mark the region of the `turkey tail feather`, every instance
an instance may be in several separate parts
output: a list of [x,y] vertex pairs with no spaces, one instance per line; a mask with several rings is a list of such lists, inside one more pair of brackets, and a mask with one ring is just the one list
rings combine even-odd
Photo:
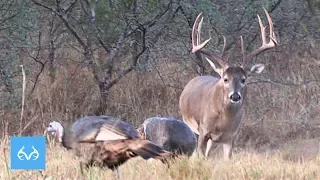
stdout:
[[161,160],[173,157],[173,154],[162,149],[162,148],[147,140],[138,139],[134,139],[136,140],[131,141],[130,145],[130,149],[136,154],[140,156],[144,159],[146,160],[152,158]]

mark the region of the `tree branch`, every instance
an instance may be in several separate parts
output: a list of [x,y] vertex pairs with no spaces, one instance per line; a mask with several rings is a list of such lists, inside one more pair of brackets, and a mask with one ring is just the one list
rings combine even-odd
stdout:
[[5,19],[1,19],[0,24],[1,24],[10,20],[11,19],[13,19],[15,17],[21,12],[19,8],[19,10],[15,10],[16,12],[16,13],[8,17],[5,17],[10,11],[11,13],[12,11],[11,7],[15,8],[15,7],[12,2],[7,9],[6,7],[5,13],[0,16],[4,17],[4,18]]
[[165,82],[163,77],[157,67],[155,67],[156,70],[158,75],[160,78],[160,79],[165,86],[175,89],[181,90],[182,92],[183,88],[176,86],[175,86],[168,84]]
[[34,84],[33,85],[30,95],[31,94],[33,93],[39,78],[39,77],[43,71],[45,66],[45,64],[49,61],[45,61],[43,64],[43,62],[38,60],[39,55],[41,50],[41,32],[39,32],[38,39],[38,47],[37,52],[35,57],[29,54],[29,58],[30,56],[33,60],[41,65],[40,71],[37,73]]
[[96,7],[91,7],[91,23],[95,32],[96,37],[99,43],[104,49],[107,53],[110,53],[110,48],[108,47],[107,46],[102,39],[100,35],[101,31],[98,27],[96,23],[95,8]]
[[144,26],[149,27],[151,27],[156,24],[156,22],[162,18],[169,10],[172,5],[172,1],[170,1],[167,6],[165,10],[162,12],[161,12],[158,14],[148,22],[146,22],[142,25]]
[[120,35],[118,40],[115,46],[116,47],[111,50],[109,58],[110,58],[110,63],[113,64],[115,58],[119,50],[122,46],[127,33],[128,27],[129,26],[126,26],[123,31]]
[[114,85],[127,74],[133,70],[136,66],[139,59],[146,50],[147,49],[146,44],[146,29],[141,25],[139,25],[140,28],[142,32],[142,38],[141,36],[142,42],[142,48],[140,52],[135,56],[133,57],[132,62],[132,63],[129,68],[128,68],[124,70],[114,79],[108,84],[108,88],[110,88]]
[[[61,7],[58,7],[58,11],[57,11],[52,8],[38,2],[39,1],[33,0],[31,1],[33,2],[37,5],[46,9],[54,13],[58,16],[73,35],[77,40],[81,46],[82,46],[84,50],[85,48],[86,50],[87,46],[81,38],[80,36],[75,29],[68,21],[66,15],[66,14],[60,14],[62,13],[58,12],[62,10]],[[63,13],[63,11],[61,12]]]
[[65,12],[70,12],[73,8],[77,2],[77,0],[75,0],[75,1],[71,3],[69,7],[66,8]]
[[122,78],[133,70],[134,70],[134,66],[130,66],[130,67],[124,70],[114,79],[107,85],[107,89],[109,89],[115,85],[115,84],[119,82],[119,80],[123,79]]
[[250,84],[263,83],[268,83],[284,86],[303,86],[307,85],[311,83],[318,82],[320,82],[320,80],[313,80],[305,81],[301,83],[295,84],[297,83],[285,82],[279,81],[268,79],[263,79],[265,80],[261,79],[263,80],[252,81],[254,82],[249,82],[248,85]]

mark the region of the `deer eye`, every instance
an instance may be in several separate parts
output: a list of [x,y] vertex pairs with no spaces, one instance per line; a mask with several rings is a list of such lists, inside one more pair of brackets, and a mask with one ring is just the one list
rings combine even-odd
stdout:
[[243,83],[244,84],[246,80],[244,77],[242,80],[241,78],[241,83]]
[[228,78],[224,78],[224,82],[227,83],[228,83]]

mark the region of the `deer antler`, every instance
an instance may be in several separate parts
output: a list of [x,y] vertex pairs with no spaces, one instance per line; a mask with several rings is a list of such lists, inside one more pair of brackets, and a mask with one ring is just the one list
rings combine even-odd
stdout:
[[260,47],[247,56],[245,56],[245,52],[243,42],[242,36],[241,39],[241,49],[243,57],[243,62],[244,66],[250,62],[254,57],[263,52],[269,49],[274,48],[277,44],[278,43],[273,29],[273,23],[271,19],[269,14],[265,8],[264,9],[269,25],[269,37],[270,39],[268,43],[266,41],[266,31],[265,33],[266,26],[263,25],[261,19],[259,15],[257,15],[260,27],[262,40],[262,44],[261,47]]
[[203,49],[211,39],[212,38],[210,38],[206,40],[202,43],[200,45],[201,29],[203,20],[202,13],[200,13],[197,17],[194,23],[192,30],[192,53],[200,53],[204,54],[210,58],[216,61],[221,65],[224,65],[225,63],[223,60],[225,48],[226,40],[226,39],[223,35],[224,40],[224,44],[221,56],[219,56],[212,52],[207,50]]

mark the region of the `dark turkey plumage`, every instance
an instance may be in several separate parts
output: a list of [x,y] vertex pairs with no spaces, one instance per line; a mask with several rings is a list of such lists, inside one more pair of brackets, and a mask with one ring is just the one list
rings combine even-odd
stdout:
[[182,121],[177,119],[172,118],[160,117],[152,117],[145,120],[144,122],[138,130],[141,135],[146,139],[152,142],[166,150],[174,153],[178,155],[184,154],[185,155],[191,156],[194,151],[196,147],[197,140],[195,135],[193,131]]
[[[113,170],[124,163],[129,159],[138,156],[140,156],[145,159],[154,158],[165,162],[167,158],[171,157],[171,153],[164,150],[160,147],[149,141],[141,138],[137,130],[131,125],[118,119],[108,116],[87,116],[78,120],[71,126],[70,130],[63,128],[65,132],[60,132],[62,135],[62,145],[68,149],[71,149],[75,151],[77,156],[81,157],[81,171],[84,166],[96,165],[102,167],[107,167]],[[52,131],[52,125],[49,125],[48,130]]]

